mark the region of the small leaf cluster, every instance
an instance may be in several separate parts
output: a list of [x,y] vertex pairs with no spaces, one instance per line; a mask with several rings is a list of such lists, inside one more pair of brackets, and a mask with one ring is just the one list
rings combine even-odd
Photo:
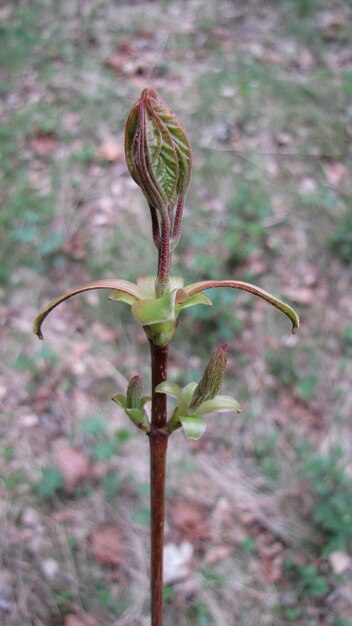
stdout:
[[146,403],[151,399],[150,396],[142,396],[142,382],[140,376],[133,376],[128,385],[126,396],[122,394],[117,394],[111,399],[122,407],[126,414],[137,427],[145,432],[149,432],[150,428],[148,417],[144,408]]
[[210,413],[217,413],[227,411],[240,411],[240,404],[232,397],[219,394],[223,381],[227,358],[227,345],[221,344],[211,357],[198,384],[196,382],[192,382],[182,388],[177,384],[167,380],[157,386],[155,390],[159,393],[164,393],[177,399],[177,404],[167,425],[170,433],[182,427],[188,439],[199,439],[205,431],[206,427],[206,423],[203,416]]

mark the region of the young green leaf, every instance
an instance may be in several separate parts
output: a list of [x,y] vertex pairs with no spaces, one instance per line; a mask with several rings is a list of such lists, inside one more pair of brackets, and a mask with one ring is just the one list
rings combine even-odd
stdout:
[[187,308],[200,304],[211,306],[212,302],[204,293],[200,292],[187,297],[184,301],[177,305],[177,309],[180,311]]
[[135,319],[144,326],[168,322],[175,322],[178,314],[177,307],[187,296],[182,288],[174,288],[163,296],[159,298],[147,299],[136,301],[132,306],[132,313]]
[[179,416],[179,420],[181,423],[184,431],[188,439],[192,439],[196,440],[200,438],[206,430],[206,424],[205,420],[200,417],[191,415],[189,416]]
[[193,394],[197,386],[197,382],[192,381],[184,387],[183,388],[183,395],[185,399],[187,406],[189,406],[191,402]]
[[132,177],[140,187],[147,200],[149,205],[161,215],[163,220],[170,217],[174,208],[186,194],[189,184],[191,169],[191,148],[187,137],[181,125],[176,116],[152,89],[144,89],[138,101],[129,114],[125,130],[125,151],[128,168]]
[[233,398],[229,396],[222,395],[218,395],[214,398],[204,402],[196,409],[195,414],[198,415],[202,415],[210,413],[216,413],[229,411],[233,411],[240,412],[240,406],[238,402]]
[[149,432],[150,428],[149,422],[146,414],[143,409],[130,408],[126,408],[125,411],[126,414],[137,427],[146,432]]
[[160,393],[164,393],[168,395],[177,399],[177,405],[181,412],[186,412],[188,408],[184,395],[183,391],[180,386],[175,383],[166,380],[158,385],[155,390],[156,392]]
[[125,396],[122,394],[115,394],[111,399],[120,406],[124,409],[125,409],[128,407],[127,400],[126,396]]
[[136,297],[128,293],[119,290],[117,291],[116,291],[107,298],[110,300],[114,300],[123,302],[129,305],[131,305],[138,300]]

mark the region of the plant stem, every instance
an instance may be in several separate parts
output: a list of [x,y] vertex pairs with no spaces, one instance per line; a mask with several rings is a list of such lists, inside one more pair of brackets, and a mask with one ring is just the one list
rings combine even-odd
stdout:
[[166,427],[167,417],[167,399],[165,394],[156,393],[155,389],[158,384],[166,380],[167,372],[168,345],[159,347],[151,343],[152,395],[151,429],[148,434],[150,443],[150,469],[151,491],[151,626],[162,626],[163,622],[163,556],[165,509],[165,490],[166,458],[168,435]]
[[167,293],[169,288],[169,279],[171,264],[171,257],[170,230],[170,225],[169,218],[163,218],[161,221],[161,228],[160,241],[158,251],[158,268],[156,286],[156,293],[157,297],[161,297]]

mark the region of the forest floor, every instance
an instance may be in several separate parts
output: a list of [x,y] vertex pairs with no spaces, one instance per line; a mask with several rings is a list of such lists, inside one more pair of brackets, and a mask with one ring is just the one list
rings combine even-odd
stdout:
[[155,273],[156,258],[145,200],[128,174],[124,157],[124,122],[144,86],[151,87],[174,109],[189,135],[194,157],[192,181],[186,204],[182,237],[174,259],[174,272],[190,282],[228,277],[251,281],[287,300],[301,315],[301,332],[292,337],[287,319],[251,295],[214,289],[212,306],[185,310],[170,350],[170,378],[181,385],[199,379],[211,351],[224,340],[229,345],[229,361],[223,392],[234,394],[242,406],[241,413],[209,417],[207,431],[199,441],[190,443],[180,431],[171,437],[168,456],[165,579],[165,626],[350,626],[352,622],[352,448],[351,444],[352,374],[352,185],[351,166],[352,106],[352,6],[341,0],[202,1],[4,0],[0,6],[1,265],[0,456],[0,623],[4,626],[149,626],[149,479],[147,438],[133,427],[110,397],[125,390],[127,382],[135,373],[143,376],[145,393],[149,388],[149,353],[143,330],[131,319],[128,306],[91,293],[67,302],[44,325],[45,342],[39,342],[31,332],[34,315],[51,299],[80,284],[104,277],[134,278]]

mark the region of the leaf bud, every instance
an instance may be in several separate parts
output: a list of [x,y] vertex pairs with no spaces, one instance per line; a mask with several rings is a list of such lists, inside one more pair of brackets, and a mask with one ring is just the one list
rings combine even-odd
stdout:
[[140,408],[142,397],[142,382],[140,376],[136,375],[130,380],[127,389],[126,399],[127,401],[127,408]]
[[190,409],[196,409],[205,401],[213,399],[219,392],[223,382],[225,369],[227,362],[227,345],[223,343],[216,350],[211,357],[205,369],[201,379],[194,391],[190,405]]
[[157,95],[154,90],[144,89],[138,101],[129,114],[125,130],[125,152],[128,169],[135,182],[139,185],[151,208],[155,210],[164,218],[170,217],[175,206],[185,197],[189,184],[191,172],[191,149],[189,141],[177,117]]

